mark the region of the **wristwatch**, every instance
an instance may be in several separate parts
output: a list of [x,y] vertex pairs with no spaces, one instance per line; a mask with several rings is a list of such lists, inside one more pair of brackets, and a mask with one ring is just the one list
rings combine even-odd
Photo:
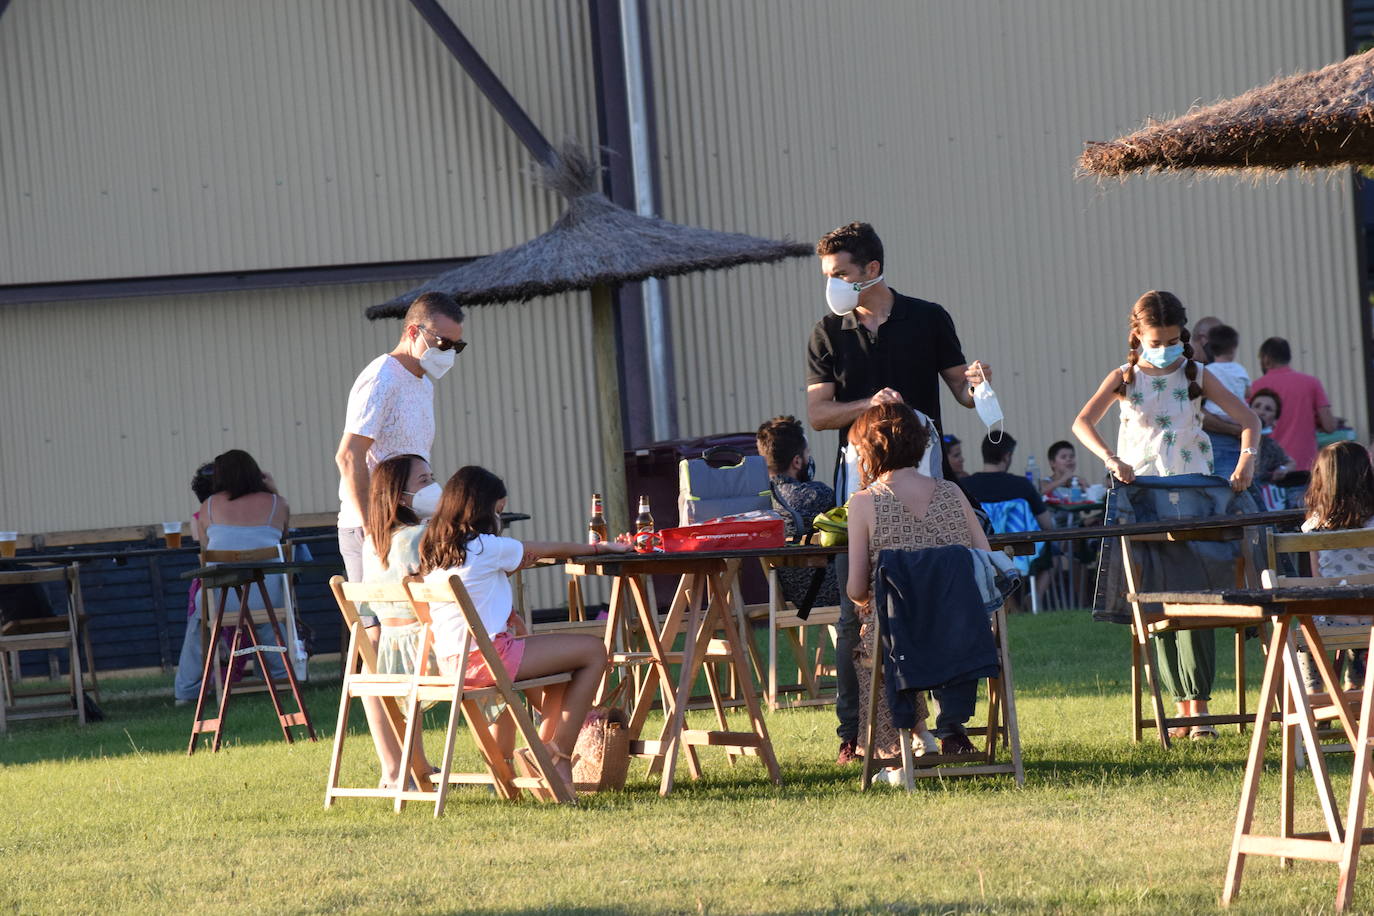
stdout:
[[1259,449],[1252,447],[1241,448],[1241,454],[1247,454],[1253,457],[1257,457],[1259,454]]

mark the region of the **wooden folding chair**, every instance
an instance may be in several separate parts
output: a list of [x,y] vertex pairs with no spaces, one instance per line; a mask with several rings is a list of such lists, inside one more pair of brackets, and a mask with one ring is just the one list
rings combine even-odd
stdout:
[[[1374,547],[1374,528],[1283,534],[1271,533],[1267,539],[1267,565],[1261,576],[1264,588],[1374,584],[1374,573],[1341,577],[1287,576],[1279,572],[1279,556],[1287,554],[1302,554],[1329,549],[1361,549]],[[1344,690],[1340,683],[1330,656],[1324,653],[1309,653],[1310,664],[1318,671],[1324,690],[1311,691],[1296,672],[1283,692],[1285,699],[1284,731],[1295,727],[1297,706],[1305,701],[1318,721],[1332,722],[1344,718],[1349,725],[1355,721],[1361,697],[1361,689]],[[1319,624],[1314,617],[1300,621],[1301,636],[1297,638],[1295,647],[1305,647],[1316,633],[1327,650],[1365,650],[1370,644],[1371,625]],[[1352,747],[1344,739],[1345,729],[1323,728],[1317,732],[1318,738],[1341,737],[1336,743],[1321,742],[1322,753],[1350,752]],[[1300,761],[1304,755],[1301,742],[1291,740]],[[1306,697],[1296,696],[1298,687]]]
[[[783,597],[778,574],[778,567],[764,558],[761,562],[768,580],[769,601],[761,605],[746,605],[740,600],[739,632],[745,636],[749,657],[764,694],[769,710],[834,704],[837,690],[822,688],[822,679],[835,676],[835,665],[825,663],[825,654],[837,652],[840,609],[838,605],[813,607],[805,619],[800,617],[798,609]],[[778,644],[780,636],[790,648],[798,679],[796,683],[779,684]],[[757,623],[766,625],[768,645],[766,661],[762,658],[752,635],[751,625]],[[816,645],[809,645],[811,634],[816,634]]]
[[[430,699],[449,701],[450,709],[439,772],[429,778],[438,787],[434,816],[442,814],[451,784],[492,784],[502,798],[515,799],[519,789],[527,789],[537,798],[546,793],[559,802],[575,806],[577,800],[572,786],[557,773],[550,753],[538,734],[525,705],[525,691],[571,681],[570,673],[513,681],[507,673],[460,578],[455,575],[439,585],[412,580],[405,583],[418,619],[426,626],[419,650],[416,688],[410,696],[405,738],[402,742],[403,771],[408,769],[414,730],[418,727],[420,702]],[[426,694],[419,680],[432,646],[430,603],[455,603],[467,627],[461,658],[466,659],[475,647],[493,675],[494,686],[481,688],[465,688],[463,672],[456,673],[448,695]],[[503,700],[534,760],[538,776],[515,776],[505,758],[478,701]],[[461,709],[488,772],[484,773],[454,773],[451,767]]]
[[[877,712],[883,689],[884,672],[881,652],[875,653],[868,704],[869,712],[864,737],[864,761],[861,782],[862,790],[868,790],[877,770],[900,764],[904,788],[914,792],[916,778],[944,778],[1007,774],[1012,775],[1017,786],[1023,785],[1024,777],[1010,653],[1006,625],[1006,611],[1004,606],[998,609],[990,620],[999,658],[999,672],[987,679],[986,725],[965,729],[970,737],[978,736],[984,738],[984,750],[978,755],[926,754],[918,759],[913,753],[913,729],[899,729],[900,759],[877,758],[874,751]],[[882,644],[883,613],[874,613],[878,644]],[[1010,761],[999,763],[996,758],[999,743],[1009,750]]]
[[[1152,541],[1207,540],[1239,540],[1242,536],[1239,528],[1127,536],[1121,536],[1121,554],[1127,594],[1132,598],[1131,653],[1132,737],[1135,744],[1141,740],[1144,728],[1155,727],[1163,748],[1172,747],[1168,731],[1172,727],[1236,724],[1242,733],[1253,718],[1246,710],[1245,680],[1246,676],[1245,651],[1246,630],[1251,625],[1226,618],[1170,618],[1157,611],[1148,611],[1132,597],[1140,590],[1141,571],[1132,554],[1131,543]],[[1178,717],[1166,716],[1151,645],[1153,638],[1163,633],[1226,628],[1233,631],[1234,671],[1237,706],[1236,713]],[[1237,588],[1258,584],[1245,550],[1235,560],[1234,582]],[[1153,721],[1144,717],[1141,707],[1142,680],[1148,692],[1153,714]]]
[[[80,623],[83,613],[78,564],[59,567],[0,572],[0,585],[37,584],[48,582],[65,582],[67,591],[64,615],[11,622],[0,629],[0,698],[0,734],[8,729],[8,721],[75,715],[81,725],[86,724],[85,689],[79,646]],[[68,689],[27,692],[22,699],[63,695],[69,699],[59,703],[21,704],[15,693],[15,682],[18,678],[18,654],[24,651],[66,649],[69,654]],[[87,638],[87,664],[93,671],[94,663]],[[13,671],[9,660],[12,656],[15,660]]]
[[435,800],[435,792],[430,786],[430,771],[418,760],[412,760],[405,770],[418,788],[408,791],[402,778],[395,787],[344,787],[339,784],[340,768],[348,730],[347,723],[351,699],[376,696],[381,702],[387,726],[398,747],[405,734],[405,703],[412,690],[422,685],[427,698],[439,692],[446,699],[452,696],[452,679],[435,676],[416,678],[415,674],[379,672],[376,651],[366,634],[356,603],[363,601],[410,603],[409,593],[402,583],[371,584],[345,582],[342,576],[333,576],[329,584],[344,620],[349,636],[337,722],[326,788],[325,807],[331,807],[336,797],[385,797],[393,800],[399,810],[406,800]]

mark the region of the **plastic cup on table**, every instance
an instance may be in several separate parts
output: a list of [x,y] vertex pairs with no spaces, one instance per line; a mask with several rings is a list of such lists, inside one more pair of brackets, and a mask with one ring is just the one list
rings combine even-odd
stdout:
[[14,531],[0,531],[0,557],[14,557],[16,553],[18,532]]
[[168,548],[175,549],[181,547],[182,539],[182,527],[183,523],[179,521],[172,522],[164,522],[163,527],[164,537]]

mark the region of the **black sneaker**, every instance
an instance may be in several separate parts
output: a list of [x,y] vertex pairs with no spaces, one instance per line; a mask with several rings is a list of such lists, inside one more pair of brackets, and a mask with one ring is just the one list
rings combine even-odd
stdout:
[[975,755],[979,753],[964,733],[955,733],[941,739],[941,755]]
[[837,765],[850,765],[860,762],[862,758],[857,752],[856,742],[850,741],[842,741],[839,750],[836,761]]

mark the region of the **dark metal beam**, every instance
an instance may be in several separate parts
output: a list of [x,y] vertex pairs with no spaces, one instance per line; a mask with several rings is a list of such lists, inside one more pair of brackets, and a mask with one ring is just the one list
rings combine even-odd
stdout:
[[510,128],[538,161],[550,164],[554,155],[553,147],[525,112],[437,0],[410,0],[413,5],[477,86],[489,99]]
[[425,279],[470,262],[475,258],[459,258],[226,272],[170,275],[5,285],[0,287],[0,305],[164,295],[174,295],[259,289],[364,283],[411,282]]

